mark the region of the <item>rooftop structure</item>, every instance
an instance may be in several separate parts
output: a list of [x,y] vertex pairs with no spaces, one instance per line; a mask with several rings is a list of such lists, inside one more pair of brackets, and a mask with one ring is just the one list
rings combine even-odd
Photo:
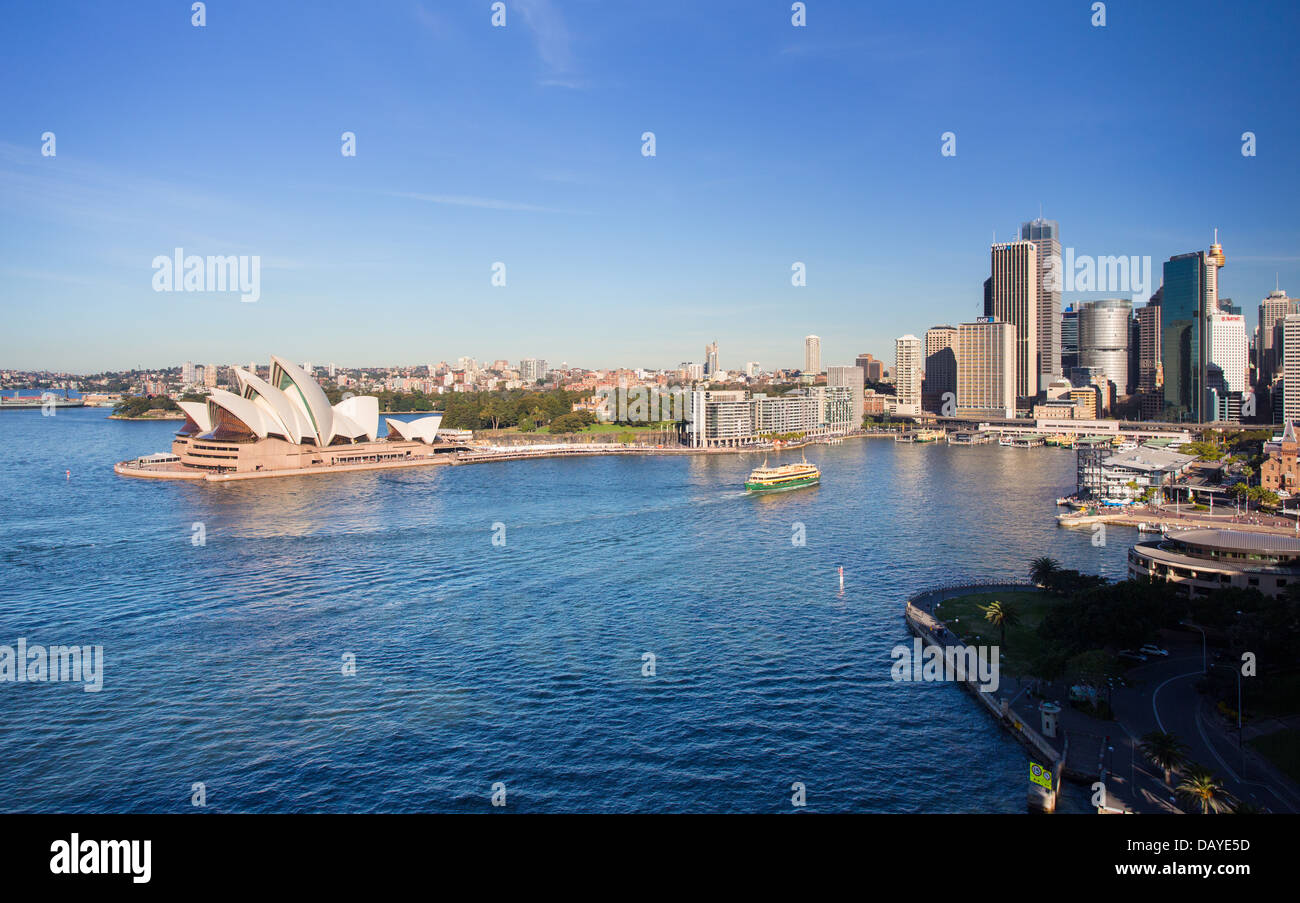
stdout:
[[1131,577],[1165,581],[1176,585],[1180,592],[1193,596],[1228,586],[1257,589],[1266,595],[1275,597],[1286,591],[1287,586],[1300,580],[1300,538],[1223,529],[1206,529],[1182,532],[1154,541],[1138,543],[1129,552],[1129,573]]

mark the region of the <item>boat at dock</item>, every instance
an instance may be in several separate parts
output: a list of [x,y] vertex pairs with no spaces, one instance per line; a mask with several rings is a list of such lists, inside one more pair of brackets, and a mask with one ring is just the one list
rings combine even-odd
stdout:
[[817,485],[820,480],[820,472],[818,468],[804,459],[799,463],[794,463],[777,467],[769,467],[765,460],[763,465],[753,470],[745,484],[746,490],[753,492],[764,492],[779,491]]

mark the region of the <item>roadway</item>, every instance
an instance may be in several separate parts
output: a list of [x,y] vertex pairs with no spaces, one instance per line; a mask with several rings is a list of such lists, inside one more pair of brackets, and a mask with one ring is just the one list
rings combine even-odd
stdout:
[[1225,788],[1235,797],[1275,812],[1300,812],[1300,792],[1250,747],[1238,749],[1234,731],[1226,732],[1207,701],[1196,691],[1196,684],[1203,676],[1200,638],[1190,640],[1176,634],[1171,636],[1170,657],[1155,657],[1133,669],[1126,675],[1130,687],[1114,692],[1111,705],[1126,737],[1116,738],[1113,769],[1118,778],[1132,760],[1135,779],[1132,789],[1149,804],[1168,803],[1173,792],[1163,784],[1163,777],[1135,746],[1145,734],[1159,729],[1174,734],[1187,746],[1188,759],[1207,768],[1224,780]]

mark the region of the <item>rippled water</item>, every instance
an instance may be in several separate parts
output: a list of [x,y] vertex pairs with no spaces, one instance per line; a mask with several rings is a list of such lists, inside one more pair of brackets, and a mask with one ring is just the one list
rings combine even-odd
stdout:
[[[1024,811],[1026,755],[966,695],[952,687],[891,682],[889,649],[907,638],[900,611],[908,593],[942,581],[1021,578],[1031,557],[1047,553],[1074,567],[1121,577],[1132,532],[1111,527],[1105,548],[1055,525],[1053,497],[1074,488],[1073,452],[855,441],[806,453],[824,470],[821,487],[754,499],[738,490],[754,456],[548,460],[202,485],[131,480],[112,474],[113,461],[168,448],[174,424],[108,421],[103,409],[0,413],[0,642],[101,644],[106,658],[103,692],[86,694],[75,684],[0,683],[0,808],[7,810],[188,811],[193,783],[205,783],[208,808],[219,811],[486,811],[493,782],[505,782],[509,807],[521,811],[790,811],[791,783],[803,782],[813,811]],[[641,676],[644,652],[656,655],[657,677]],[[341,674],[344,653],[358,657],[355,677]],[[495,522],[505,524],[506,546],[491,544]],[[206,529],[206,546],[190,542],[196,522]],[[801,522],[807,545],[790,542]]]

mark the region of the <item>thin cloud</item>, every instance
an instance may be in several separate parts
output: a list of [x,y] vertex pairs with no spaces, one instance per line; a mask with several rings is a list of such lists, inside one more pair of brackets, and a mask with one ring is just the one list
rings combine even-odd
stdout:
[[393,192],[390,196],[404,198],[445,205],[485,209],[524,212],[571,213],[576,211],[571,211],[506,200],[458,195],[439,195],[404,192]]
[[541,80],[541,84],[574,88],[582,87],[582,83],[575,79],[564,77],[573,71],[574,67],[572,55],[570,34],[560,14],[550,0],[514,0],[514,5],[533,34],[538,55],[546,71],[546,76]]

